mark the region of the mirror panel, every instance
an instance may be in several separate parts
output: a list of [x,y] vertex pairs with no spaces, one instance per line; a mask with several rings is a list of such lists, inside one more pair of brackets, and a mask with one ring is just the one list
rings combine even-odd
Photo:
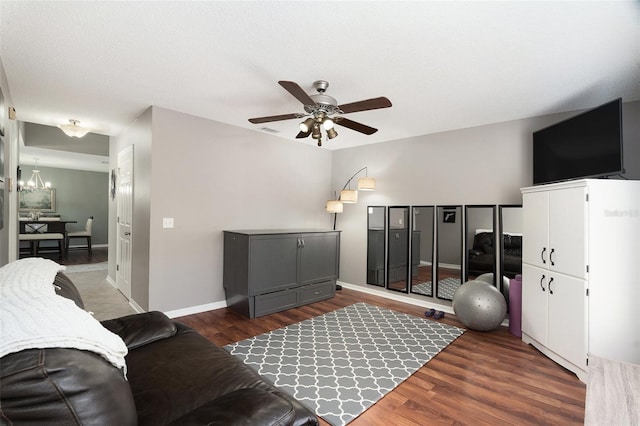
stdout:
[[394,206],[388,208],[388,241],[387,288],[393,290],[407,293],[408,289],[409,233],[408,234],[409,225],[408,221],[409,215],[409,208],[406,206]]
[[[523,214],[521,205],[501,205],[499,208],[499,232],[502,237],[501,241],[500,260],[500,267],[501,275],[509,279],[513,278],[517,275],[522,273],[522,240]],[[505,296],[509,289],[502,285],[501,290]]]
[[441,299],[452,300],[456,289],[462,284],[462,206],[437,206],[437,248],[436,255],[437,261],[436,278],[436,297]]
[[386,207],[382,206],[369,206],[367,218],[368,235],[367,246],[367,283],[370,284],[384,287],[386,274],[385,249],[385,235],[386,213]]
[[471,205],[465,207],[465,238],[467,251],[465,282],[469,280],[475,280],[478,276],[489,273],[492,274],[491,281],[496,285],[497,259],[495,206],[487,205]]
[[434,253],[433,247],[434,243],[434,216],[435,210],[434,206],[414,206],[412,209],[412,248],[411,252],[412,262],[411,287],[410,291],[414,294],[420,294],[426,296],[433,296],[433,267],[434,261],[433,257]]

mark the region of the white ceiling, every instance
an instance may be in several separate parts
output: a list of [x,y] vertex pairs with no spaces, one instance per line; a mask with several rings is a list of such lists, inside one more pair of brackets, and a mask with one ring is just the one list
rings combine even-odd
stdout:
[[392,101],[393,108],[348,114],[349,118],[380,130],[370,137],[338,126],[339,137],[322,144],[327,149],[342,148],[546,114],[593,107],[620,96],[624,102],[640,100],[640,1],[523,1],[501,2],[308,1],[46,2],[0,1],[0,53],[19,120],[55,126],[73,118],[105,135],[117,135],[151,104],[257,131],[266,126],[295,143],[316,144],[310,139],[296,140],[298,119],[257,125],[248,122],[247,118],[301,112],[301,104],[276,82],[290,79],[312,94],[312,82],[321,78],[331,83],[327,92],[342,104],[384,95]]

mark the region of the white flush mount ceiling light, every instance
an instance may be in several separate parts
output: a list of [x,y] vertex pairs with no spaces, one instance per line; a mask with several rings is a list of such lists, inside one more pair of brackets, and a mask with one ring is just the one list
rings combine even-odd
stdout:
[[88,133],[89,133],[91,129],[79,126],[79,120],[70,119],[68,124],[59,125],[58,127],[67,135],[73,138],[80,138],[84,137]]

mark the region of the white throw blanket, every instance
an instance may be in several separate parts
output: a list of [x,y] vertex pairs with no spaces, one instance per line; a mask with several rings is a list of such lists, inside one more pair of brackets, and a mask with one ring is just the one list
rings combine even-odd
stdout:
[[120,337],[105,328],[87,312],[81,309],[72,301],[56,294],[53,285],[56,273],[66,268],[50,260],[38,258],[29,258],[11,262],[0,269],[0,357],[26,349],[41,348],[71,348],[90,351],[100,355],[118,368],[125,368],[126,346]]

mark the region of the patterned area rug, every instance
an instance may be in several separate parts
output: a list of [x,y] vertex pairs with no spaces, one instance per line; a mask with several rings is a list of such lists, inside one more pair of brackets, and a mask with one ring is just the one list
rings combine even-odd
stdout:
[[427,296],[431,296],[433,295],[432,290],[432,285],[431,281],[426,281],[428,282],[417,283],[419,284],[412,285],[411,292],[414,293],[422,294]]
[[460,280],[456,278],[446,278],[439,281],[437,288],[437,297],[452,300],[455,292],[461,284]]
[[357,304],[230,345],[225,348],[274,384],[297,399],[325,420],[336,426],[346,425],[402,382],[463,333],[462,329],[427,319],[408,315],[362,303]]

